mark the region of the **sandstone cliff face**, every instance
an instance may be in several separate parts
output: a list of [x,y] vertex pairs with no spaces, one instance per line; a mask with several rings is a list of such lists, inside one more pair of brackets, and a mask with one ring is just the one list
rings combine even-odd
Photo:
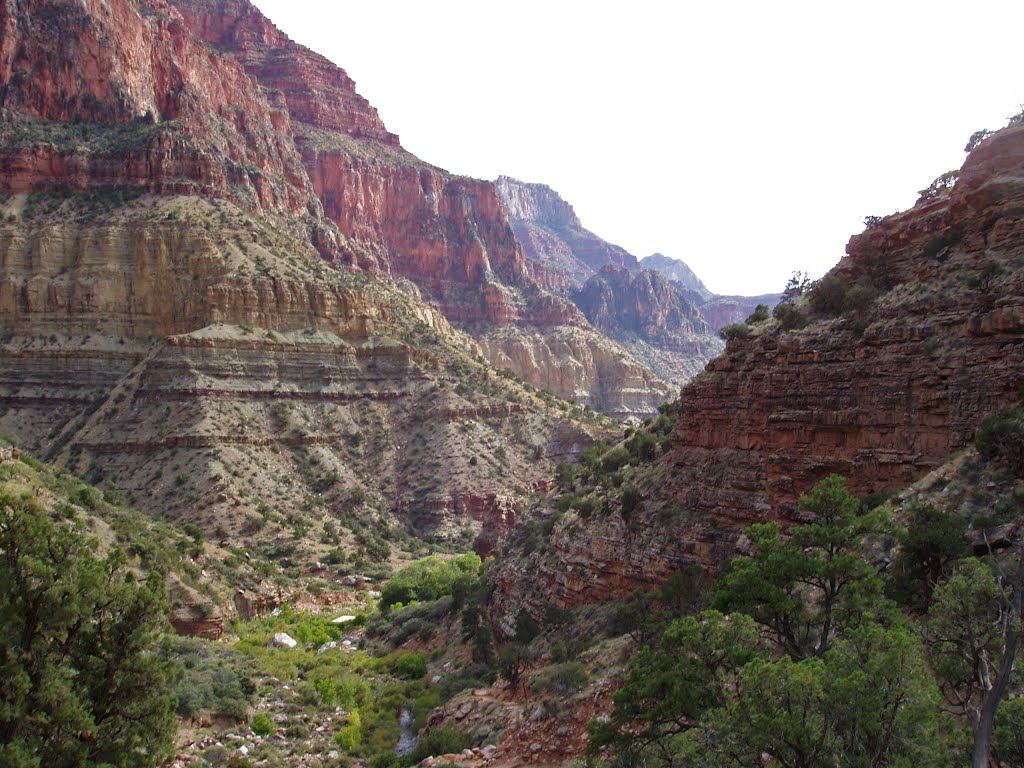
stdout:
[[634,273],[607,264],[572,295],[574,303],[580,307],[591,324],[623,344],[637,359],[641,360],[665,379],[682,383],[701,371],[708,362],[722,351],[724,344],[710,327],[694,304],[689,301],[676,286],[657,272],[644,270]]
[[318,207],[290,133],[289,116],[283,104],[271,102],[237,62],[210,54],[171,7],[158,0],[143,5],[129,0],[74,2],[70,0],[25,0],[0,6],[0,100],[4,115],[0,163],[6,191],[27,192],[63,187],[79,189],[128,185],[152,192],[228,197],[254,208],[297,215],[318,214]]
[[[212,531],[218,525],[240,540],[273,535],[273,523],[264,531],[246,529],[269,507],[320,524],[322,517],[360,509],[348,497],[357,491],[374,504],[360,513],[411,522],[444,537],[480,536],[481,550],[494,548],[514,519],[519,496],[553,471],[554,463],[589,445],[591,431],[571,414],[557,415],[535,395],[499,378],[476,358],[477,348],[437,311],[399,290],[392,281],[325,266],[312,246],[276,230],[259,217],[225,202],[143,196],[81,221],[73,214],[91,203],[86,195],[62,196],[29,216],[27,196],[14,194],[1,207],[0,244],[0,431],[18,434],[30,451],[48,455],[101,483],[113,483],[142,509]],[[183,631],[215,631],[187,611],[179,617]]]
[[[232,54],[261,85],[282,95],[307,176],[327,218],[336,225],[343,238],[342,250],[359,268],[381,271],[413,282],[426,300],[436,305],[449,320],[471,330],[482,325],[518,325],[542,330],[524,332],[520,338],[540,338],[556,327],[585,325],[582,314],[568,302],[547,293],[537,286],[556,287],[542,272],[531,271],[493,184],[457,176],[427,164],[401,149],[343,70],[286,37],[245,0],[171,0],[191,30],[217,49]],[[647,393],[623,392],[617,400],[648,403],[645,414],[664,397],[660,384]],[[610,391],[590,392],[578,381],[571,391],[584,391],[579,400],[598,403],[616,401]],[[615,345],[605,343],[604,357],[622,356]],[[591,367],[588,359],[577,366],[581,371]],[[490,357],[492,364],[501,365],[503,357]],[[563,218],[574,218],[570,208]],[[596,238],[594,248],[605,248]]]
[[394,146],[398,145],[398,137],[386,129],[377,112],[355,89],[355,83],[344,71],[322,56],[291,40],[279,30],[247,0],[170,0],[191,30],[200,38],[220,50],[230,51],[260,83],[281,93],[291,119],[327,131],[333,131]]
[[[314,317],[339,334],[367,334],[388,323],[387,307],[350,292],[340,295],[302,284],[300,278],[267,281],[264,267],[249,260],[248,272],[238,272],[238,245],[216,237],[222,211],[182,221],[179,196],[228,201],[272,220],[249,225],[305,240],[327,259],[413,281],[420,297],[460,324],[585,325],[582,315],[567,302],[544,292],[529,276],[522,253],[491,184],[450,175],[404,152],[341,68],[287,38],[245,0],[120,0],[77,3],[70,0],[25,0],[0,7],[0,110],[0,192],[13,193],[4,214],[30,223],[0,234],[4,273],[0,283],[5,329],[74,333],[94,331],[130,335],[189,333],[207,322],[233,322],[288,329],[311,325]],[[150,203],[167,221],[141,214],[133,222],[97,222],[94,197],[160,195]],[[60,210],[63,220],[35,221],[33,209]]]
[[632,270],[638,269],[636,258],[621,247],[608,243],[582,226],[571,205],[561,198],[555,191],[543,184],[529,184],[502,175],[494,184],[507,210],[517,237],[522,242],[540,282],[552,288],[577,287],[606,263]]
[[762,303],[772,309],[781,300],[781,294],[767,294],[756,296],[739,296],[717,295],[708,290],[697,276],[685,263],[657,253],[640,260],[640,268],[654,270],[679,286],[683,295],[698,307],[702,316],[712,330],[717,331],[728,325],[742,322]]
[[[246,0],[171,0],[191,29],[213,47],[231,54],[263,86],[281,94],[294,127],[305,169],[326,214],[345,236],[361,244],[356,261],[362,266],[409,278],[456,323],[540,323],[523,291],[532,288],[522,253],[491,184],[452,175],[420,161],[399,148],[397,136],[388,132],[372,107],[355,90],[355,85],[345,72],[321,56],[291,41]],[[558,323],[580,321],[568,305],[553,319]]]
[[861,298],[854,308],[832,314],[804,299],[797,305],[811,320],[805,328],[785,331],[774,320],[735,343],[684,389],[671,450],[649,470],[658,482],[629,521],[614,513],[575,527],[568,521],[554,530],[548,556],[521,569],[510,564],[496,573],[499,612],[507,617],[524,604],[536,610],[545,599],[561,605],[622,596],[636,586],[653,586],[682,564],[697,564],[714,573],[734,553],[741,529],[750,523],[794,516],[798,495],[831,472],[844,474],[855,494],[905,487],[969,443],[981,418],[1015,400],[1024,364],[1024,126],[1000,131],[969,157],[954,190],[885,220],[849,242],[848,255],[830,275],[848,290],[858,287]]
[[543,333],[526,328],[510,327],[492,330],[477,337],[485,356],[496,366],[513,372],[521,379],[539,389],[546,390],[569,400],[618,417],[647,416],[676,394],[675,389],[617,347],[589,328],[562,327],[545,329]]
[[640,260],[639,265],[642,269],[656,271],[668,279],[677,283],[683,288],[696,293],[703,301],[713,296],[693,270],[683,262],[666,256],[658,252]]

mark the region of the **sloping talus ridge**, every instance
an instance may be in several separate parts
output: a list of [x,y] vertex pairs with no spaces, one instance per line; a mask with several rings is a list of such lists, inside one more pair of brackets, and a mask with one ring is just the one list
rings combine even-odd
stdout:
[[542,611],[544,602],[565,605],[623,596],[635,588],[655,586],[680,565],[695,564],[715,573],[735,552],[742,527],[755,522],[793,519],[799,494],[830,473],[843,473],[855,494],[901,489],[971,442],[979,420],[1016,400],[1024,369],[1024,126],[1016,125],[995,134],[969,156],[954,188],[890,217],[851,239],[844,259],[811,294],[796,302],[790,328],[770,319],[746,338],[730,342],[725,353],[684,388],[670,449],[634,480],[644,488],[642,500],[625,520],[613,498],[610,512],[584,520],[569,512],[554,529],[546,555],[502,563],[495,573],[498,611],[507,618],[523,605]]

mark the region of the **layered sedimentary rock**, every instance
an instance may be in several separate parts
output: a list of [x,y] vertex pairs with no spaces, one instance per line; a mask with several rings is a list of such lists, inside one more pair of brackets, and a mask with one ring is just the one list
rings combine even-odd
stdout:
[[903,488],[970,442],[981,419],[1016,400],[1024,369],[1024,126],[1011,126],[988,139],[965,163],[956,186],[886,219],[849,241],[846,256],[827,278],[832,291],[800,299],[793,309],[807,326],[785,329],[774,320],[728,345],[726,352],[685,388],[670,451],[649,469],[659,485],[651,487],[628,520],[615,513],[581,523],[572,516],[554,529],[548,557],[497,572],[499,610],[506,619],[522,604],[541,610],[543,601],[570,604],[626,595],[636,586],[651,587],[681,565],[696,564],[714,573],[734,553],[743,527],[754,522],[796,518],[798,496],[831,472],[844,474],[854,494]]
[[658,273],[650,270],[633,272],[606,264],[577,291],[572,293],[572,299],[594,326],[622,344],[636,357],[667,380],[683,382],[700,372],[708,362],[721,352],[724,345],[693,303],[689,301],[675,285]]
[[530,260],[531,268],[539,281],[553,289],[578,287],[604,265],[611,264],[633,270],[638,269],[636,257],[617,245],[610,244],[583,227],[571,205],[546,185],[525,183],[503,175],[494,183],[507,210],[512,225]]
[[1,133],[0,167],[5,191],[28,192],[58,188],[83,189],[127,186],[164,194],[199,194],[209,197],[228,197],[257,209],[318,218],[319,208],[292,137],[288,112],[283,103],[268,97],[236,61],[210,54],[172,8],[160,0],[140,4],[129,0],[110,0],[75,3],[64,0],[30,0],[0,7],[0,84],[0,104],[4,117]]
[[[411,280],[425,299],[437,305],[448,319],[478,333],[477,326],[511,324],[541,329],[526,336],[543,336],[549,327],[585,325],[584,317],[570,303],[544,292],[530,275],[522,249],[510,225],[493,184],[454,175],[423,162],[403,150],[343,70],[286,37],[245,0],[172,0],[191,29],[209,44],[234,56],[261,85],[279,93],[287,106],[294,136],[310,183],[327,216],[339,229],[344,241],[343,251],[360,267]],[[650,413],[663,396],[657,389],[648,392],[641,412]],[[614,344],[606,344],[605,357],[620,355]],[[601,401],[605,398],[593,392],[591,400]]]
[[655,271],[678,284],[683,288],[697,294],[702,301],[715,296],[704,284],[688,265],[681,261],[671,258],[659,253],[655,253],[640,260],[638,266],[642,269]]
[[[450,516],[422,518],[421,509],[452,499],[485,499],[520,495],[553,471],[554,463],[589,445],[589,431],[481,363],[478,348],[439,313],[390,281],[324,265],[312,246],[275,230],[261,218],[230,203],[183,197],[138,197],[81,222],[72,214],[90,203],[87,195],[60,196],[52,209],[26,213],[29,197],[14,194],[6,200],[0,239],[0,432],[18,434],[30,451],[47,455],[103,484],[112,483],[140,508],[211,531],[218,529],[232,542],[274,539],[293,515],[316,527],[349,511],[392,525],[396,519],[419,520],[423,530],[454,538],[482,534],[483,548],[493,547],[512,520],[508,503],[456,504]],[[313,563],[316,552],[299,553]]]
[[508,177],[499,177],[495,185],[509,213],[509,219],[524,248],[529,271],[542,285],[571,299],[597,328],[623,345],[629,353],[664,379],[680,385],[701,370],[723,347],[717,332],[725,326],[745,320],[760,302],[774,307],[779,295],[748,297],[715,295],[685,263],[656,253],[638,262],[636,257],[583,228],[571,205],[544,184],[527,184]]
[[623,417],[648,415],[676,394],[676,389],[628,356],[590,328],[566,327],[544,329],[543,333],[527,328],[507,326],[494,329],[476,337],[486,357],[499,367],[513,372],[521,379],[535,387],[603,412]]

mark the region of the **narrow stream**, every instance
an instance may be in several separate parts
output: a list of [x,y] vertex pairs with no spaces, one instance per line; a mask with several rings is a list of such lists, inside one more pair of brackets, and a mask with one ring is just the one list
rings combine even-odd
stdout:
[[417,745],[417,739],[415,733],[411,730],[412,720],[411,712],[407,709],[403,708],[400,713],[400,719],[399,721],[401,730],[400,737],[394,749],[395,753],[400,756],[410,753]]

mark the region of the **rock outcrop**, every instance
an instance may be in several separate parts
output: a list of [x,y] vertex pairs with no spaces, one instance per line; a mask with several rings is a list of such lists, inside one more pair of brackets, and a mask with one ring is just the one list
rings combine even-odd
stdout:
[[544,286],[571,299],[593,325],[619,343],[634,357],[663,379],[677,385],[684,383],[724,348],[717,334],[722,327],[745,320],[760,302],[773,307],[780,297],[776,295],[748,297],[714,295],[685,263],[656,253],[641,260],[583,228],[571,205],[544,184],[527,184],[503,175],[495,183],[511,223],[523,247],[531,275]]
[[141,4],[130,0],[28,0],[0,6],[0,107],[4,116],[0,137],[0,177],[7,192],[125,187],[163,194],[190,194],[229,198],[256,210],[284,212],[292,216],[319,218],[319,207],[291,135],[290,118],[283,104],[270,99],[235,60],[209,54],[174,9],[161,0]]
[[508,370],[532,386],[602,412],[622,417],[643,417],[655,412],[658,406],[672,398],[677,390],[590,328],[572,327],[548,328],[541,333],[535,329],[507,326],[493,329],[478,336],[477,340],[487,358],[500,368]]
[[647,270],[652,270],[659,273],[668,279],[678,284],[683,288],[698,295],[702,301],[709,299],[714,295],[704,284],[692,269],[685,263],[679,260],[668,257],[660,253],[656,253],[639,260],[639,268]]
[[583,227],[571,205],[547,185],[526,183],[501,175],[494,184],[508,212],[510,222],[529,259],[530,267],[540,283],[552,289],[571,288],[578,287],[604,265],[609,264],[633,270],[638,269],[637,258],[617,245],[610,244]]
[[681,565],[694,564],[714,573],[734,554],[742,528],[753,522],[794,519],[799,495],[830,473],[844,474],[854,494],[901,489],[945,461],[950,454],[969,444],[981,419],[1016,400],[1024,369],[1024,126],[1016,125],[993,135],[968,157],[955,187],[885,219],[850,241],[845,257],[813,294],[798,301],[788,330],[774,320],[758,326],[750,336],[730,342],[725,352],[685,388],[670,450],[651,468],[651,478],[661,478],[627,519],[613,512],[583,522],[571,513],[553,531],[549,555],[519,566],[509,563],[496,572],[498,611],[507,618],[522,605],[541,611],[544,599],[560,606],[627,595],[634,587],[652,587]]
[[724,344],[704,319],[695,305],[687,299],[675,285],[660,274],[650,270],[631,271],[606,264],[571,296],[592,325],[623,344],[634,356],[667,380],[683,382],[700,372],[706,364],[724,349]]
[[[246,1],[171,0],[189,27],[207,43],[237,59],[258,83],[283,97],[306,173],[326,216],[340,231],[346,252],[358,266],[407,279],[450,320],[474,332],[481,325],[515,325],[540,329],[526,334],[543,336],[553,327],[585,325],[584,317],[568,302],[541,290],[547,281],[531,279],[524,253],[509,223],[493,184],[450,174],[405,152],[343,70],[285,36]],[[661,391],[653,390],[645,397],[650,404],[661,401]],[[608,343],[607,356],[621,353]]]
[[491,183],[451,175],[406,153],[342,69],[285,36],[247,0],[119,0],[78,3],[67,0],[34,0],[0,7],[0,111],[0,192],[32,195],[28,208],[74,193],[88,193],[94,202],[74,212],[79,223],[90,224],[96,205],[142,193],[227,200],[255,214],[272,218],[273,228],[310,241],[322,257],[341,263],[413,281],[422,297],[459,324],[583,325],[584,317],[569,303],[544,292],[529,275],[524,257]]

